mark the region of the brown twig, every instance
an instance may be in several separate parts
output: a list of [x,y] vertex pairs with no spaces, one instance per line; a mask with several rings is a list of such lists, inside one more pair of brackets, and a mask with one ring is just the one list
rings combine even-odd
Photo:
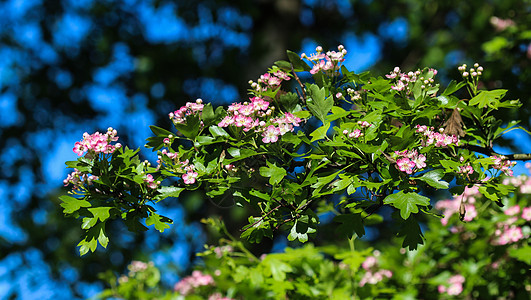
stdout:
[[489,148],[481,147],[481,146],[465,144],[466,145],[458,146],[458,148],[466,149],[483,154],[491,156],[502,156],[509,160],[517,161],[518,160],[531,160],[531,153],[525,154],[526,153],[518,154],[511,154],[507,155],[496,153],[493,149]]
[[293,74],[295,79],[299,84],[301,88],[303,96],[303,100],[305,103],[307,97],[305,91],[304,85],[301,82],[298,76],[294,70],[294,68],[292,64],[291,65],[292,72]]

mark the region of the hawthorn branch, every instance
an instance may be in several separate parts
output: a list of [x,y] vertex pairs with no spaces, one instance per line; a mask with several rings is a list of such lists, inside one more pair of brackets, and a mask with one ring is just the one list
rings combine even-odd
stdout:
[[291,65],[292,72],[294,76],[294,77],[298,83],[300,85],[303,96],[303,102],[307,101],[306,100],[306,95],[304,86],[301,82],[298,76],[294,70],[294,68],[292,64]]
[[503,156],[507,159],[512,161],[525,160],[531,160],[531,153],[510,154],[508,155],[500,154],[496,152],[491,148],[487,148],[475,145],[471,145],[465,144],[467,145],[459,146],[458,148],[466,149],[483,154],[491,156]]
[[[274,208],[268,212],[259,219],[253,223],[247,228],[253,227],[261,222],[269,215],[281,207],[282,207],[282,205],[278,205],[278,206]],[[240,231],[245,231],[244,229],[240,229]]]

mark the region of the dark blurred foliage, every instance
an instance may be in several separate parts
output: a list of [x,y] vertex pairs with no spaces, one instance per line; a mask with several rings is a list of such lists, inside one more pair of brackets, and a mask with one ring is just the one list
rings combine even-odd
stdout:
[[[465,62],[471,65],[477,61],[485,67],[484,81],[488,87],[509,89],[508,97],[520,99],[524,105],[521,109],[502,115],[508,119],[516,118],[529,128],[531,85],[531,7],[528,1],[505,0],[435,1],[406,0],[382,1],[311,0],[157,1],[124,0],[120,1],[91,0],[75,1],[10,0],[0,4],[0,194],[3,200],[0,231],[0,297],[37,298],[84,298],[98,290],[100,286],[89,284],[96,280],[97,273],[110,269],[121,273],[130,259],[154,260],[157,265],[167,265],[165,282],[170,285],[189,267],[194,252],[201,249],[206,239],[197,220],[207,212],[214,212],[238,223],[246,212],[219,208],[194,194],[159,207],[176,222],[169,233],[160,234],[152,230],[145,234],[130,234],[118,223],[107,229],[113,242],[107,249],[79,258],[75,248],[79,235],[79,222],[62,217],[57,197],[66,191],[58,189],[65,174],[63,161],[76,159],[70,148],[86,132],[101,131],[110,126],[117,128],[122,142],[133,147],[141,147],[149,134],[148,125],[171,126],[166,115],[186,102],[200,97],[207,101],[224,104],[245,99],[248,79],[257,79],[275,60],[285,59],[285,50],[312,52],[317,44],[328,50],[344,43],[358,72],[370,67],[380,74],[388,73],[395,65],[407,70],[422,66],[437,67],[443,80],[457,79],[456,65]],[[153,160],[153,154],[145,150],[144,157]],[[268,245],[255,251],[270,251]]]

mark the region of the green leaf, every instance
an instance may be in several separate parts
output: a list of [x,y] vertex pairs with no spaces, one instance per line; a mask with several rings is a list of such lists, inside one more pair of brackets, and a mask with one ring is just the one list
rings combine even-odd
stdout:
[[336,216],[333,220],[337,222],[341,223],[341,225],[337,226],[335,232],[341,235],[346,235],[350,239],[352,238],[354,231],[358,237],[362,237],[365,233],[363,224],[361,214],[357,213],[355,214],[344,214]]
[[283,168],[277,167],[276,164],[271,164],[268,160],[267,163],[268,167],[261,167],[259,170],[261,176],[266,177],[270,177],[269,182],[272,186],[278,183],[287,175],[287,171]]
[[509,42],[505,37],[498,35],[493,38],[493,39],[482,44],[481,48],[486,52],[486,53],[491,55],[500,51],[504,48],[511,46]]
[[221,141],[216,141],[215,138],[208,136],[197,136],[196,139],[196,144],[195,142],[196,147],[201,146],[208,145],[219,142]]
[[274,280],[279,281],[284,281],[286,278],[286,273],[288,272],[292,272],[292,267],[288,264],[278,259],[273,256],[267,255],[263,262],[261,263],[267,266],[268,266],[272,276]]
[[187,116],[184,124],[175,124],[175,128],[179,131],[186,137],[190,139],[194,139],[198,134],[201,127],[200,124],[201,120],[198,114],[194,114]]
[[231,159],[225,159],[225,164],[229,164],[255,155],[264,154],[262,153],[258,153],[250,149],[242,148],[243,149],[233,147],[226,150],[233,158]]
[[293,241],[297,238],[300,242],[304,243],[309,240],[308,239],[308,234],[316,232],[316,230],[308,225],[308,223],[302,222],[300,219],[296,221],[292,228],[289,235],[288,236],[288,240]]
[[480,193],[490,200],[496,202],[501,202],[501,200],[497,193],[496,189],[494,187],[488,186],[490,187],[484,186],[480,186],[478,189]]
[[328,113],[331,109],[334,102],[332,96],[330,96],[325,99],[326,92],[325,88],[319,88],[316,84],[311,84],[308,89],[311,97],[311,101],[308,100],[307,103],[308,108],[312,113],[315,116],[324,123],[326,123],[326,117]]
[[109,240],[110,239],[106,236],[104,228],[104,224],[100,229],[100,232],[98,236],[98,240],[99,244],[103,246],[105,248],[107,247]]
[[173,197],[178,198],[180,194],[185,188],[170,186],[162,186],[157,189],[157,190],[160,194],[155,197],[155,199],[157,202],[169,197]]
[[458,171],[460,166],[461,166],[461,163],[450,160],[439,160],[440,164],[447,170],[452,171]]
[[216,117],[211,103],[207,103],[209,104],[204,105],[201,115],[201,117],[203,121],[205,127],[207,127],[214,123]]
[[526,245],[519,248],[511,248],[509,251],[509,256],[510,256],[523,262],[529,265],[531,265],[531,246],[527,245]]
[[105,233],[105,221],[93,227],[87,231],[83,240],[79,242],[77,246],[81,246],[79,250],[81,256],[85,255],[89,250],[93,252],[97,249],[98,242],[105,248],[107,247],[109,240]]
[[292,65],[295,72],[310,71],[311,67],[301,59],[299,55],[296,53],[288,50],[287,53],[288,58]]
[[[456,81],[452,80],[442,94],[442,96],[449,96],[457,91],[466,85],[466,84],[467,83],[463,82],[456,83]],[[447,103],[443,103],[444,106],[446,104],[450,102],[448,102]],[[438,99],[440,98],[439,96]],[[440,101],[442,101],[441,99]]]
[[444,171],[440,169],[436,169],[423,174],[421,177],[416,177],[411,179],[417,179],[425,182],[429,185],[435,188],[440,189],[448,189],[449,187],[449,183],[445,181],[441,180],[442,179],[444,175]]
[[[340,177],[340,179],[332,183],[333,187],[334,185],[333,192],[343,191],[341,190],[347,189],[350,187],[353,180],[352,180],[351,176],[346,176],[348,175],[341,174],[339,177]],[[350,196],[351,193],[348,192],[348,189],[347,192]]]
[[326,120],[328,121],[326,122],[331,122],[338,119],[345,117],[351,114],[351,111],[347,111],[342,108],[338,106],[333,106],[331,110],[332,112],[332,114],[328,115]]
[[163,137],[165,138],[169,136],[169,135],[173,135],[176,136],[173,133],[165,129],[152,125],[149,126],[149,127],[154,134],[159,137]]
[[404,193],[402,190],[397,193],[393,194],[387,196],[384,200],[384,204],[389,204],[400,210],[400,214],[403,219],[406,220],[409,218],[411,213],[418,213],[419,209],[418,209],[417,205],[428,206],[430,202],[429,198],[425,197],[413,192],[409,193]]
[[167,224],[173,224],[173,221],[167,217],[161,216],[157,214],[152,212],[146,220],[146,225],[148,226],[155,225],[155,229],[159,231],[159,232],[163,232],[166,229],[171,227]]
[[416,250],[418,247],[418,245],[424,245],[424,237],[422,233],[421,229],[418,223],[414,217],[410,216],[408,219],[402,222],[402,226],[397,236],[403,236],[404,238],[402,245],[403,248],[409,247],[409,250]]
[[312,114],[308,111],[306,110],[302,110],[300,111],[294,112],[293,114],[297,117],[302,119],[306,119],[310,117],[311,115]]
[[83,217],[81,228],[84,229],[89,229],[94,226],[97,222],[97,218],[93,218],[85,217],[84,219]]
[[93,208],[88,208],[88,209],[93,215],[95,219],[99,219],[102,223],[110,217],[110,213],[109,212],[112,207],[95,207]]
[[65,195],[63,195],[58,198],[62,201],[64,201],[59,205],[64,208],[63,212],[67,214],[70,214],[78,210],[82,207],[91,207],[91,205],[89,201],[77,199],[73,197]]
[[327,131],[328,131],[330,127],[330,123],[327,123],[313,131],[310,135],[313,138],[309,141],[312,142],[322,139],[325,137],[326,137]]
[[317,181],[310,186],[315,189],[312,194],[312,196],[316,196],[324,186],[328,184],[337,177],[337,176],[341,171],[341,170],[327,176],[317,177]]
[[219,137],[226,138],[230,138],[230,136],[223,128],[216,126],[211,126],[210,125],[209,130],[213,137]]
[[469,104],[472,105],[476,105],[480,108],[484,108],[484,107],[488,106],[492,108],[497,109],[499,105],[501,97],[502,99],[507,91],[507,90],[502,89],[498,89],[496,90],[488,91],[484,90],[480,91],[477,95],[470,100]]

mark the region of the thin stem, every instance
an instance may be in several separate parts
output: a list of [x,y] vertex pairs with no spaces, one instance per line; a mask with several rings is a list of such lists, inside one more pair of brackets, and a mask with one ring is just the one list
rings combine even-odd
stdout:
[[246,248],[241,241],[235,239],[233,235],[229,233],[224,223],[222,221],[221,223],[222,227],[221,225],[223,231],[229,238],[242,252],[246,254],[249,259],[253,261],[259,261],[259,259]]
[[[352,299],[356,299],[357,293],[355,276],[354,272],[355,273],[352,269],[353,268],[349,268],[350,270],[351,283],[351,287]],[[350,238],[348,238],[348,239],[350,250],[353,256],[355,253],[355,247],[354,242],[356,238],[356,235],[354,235]]]

